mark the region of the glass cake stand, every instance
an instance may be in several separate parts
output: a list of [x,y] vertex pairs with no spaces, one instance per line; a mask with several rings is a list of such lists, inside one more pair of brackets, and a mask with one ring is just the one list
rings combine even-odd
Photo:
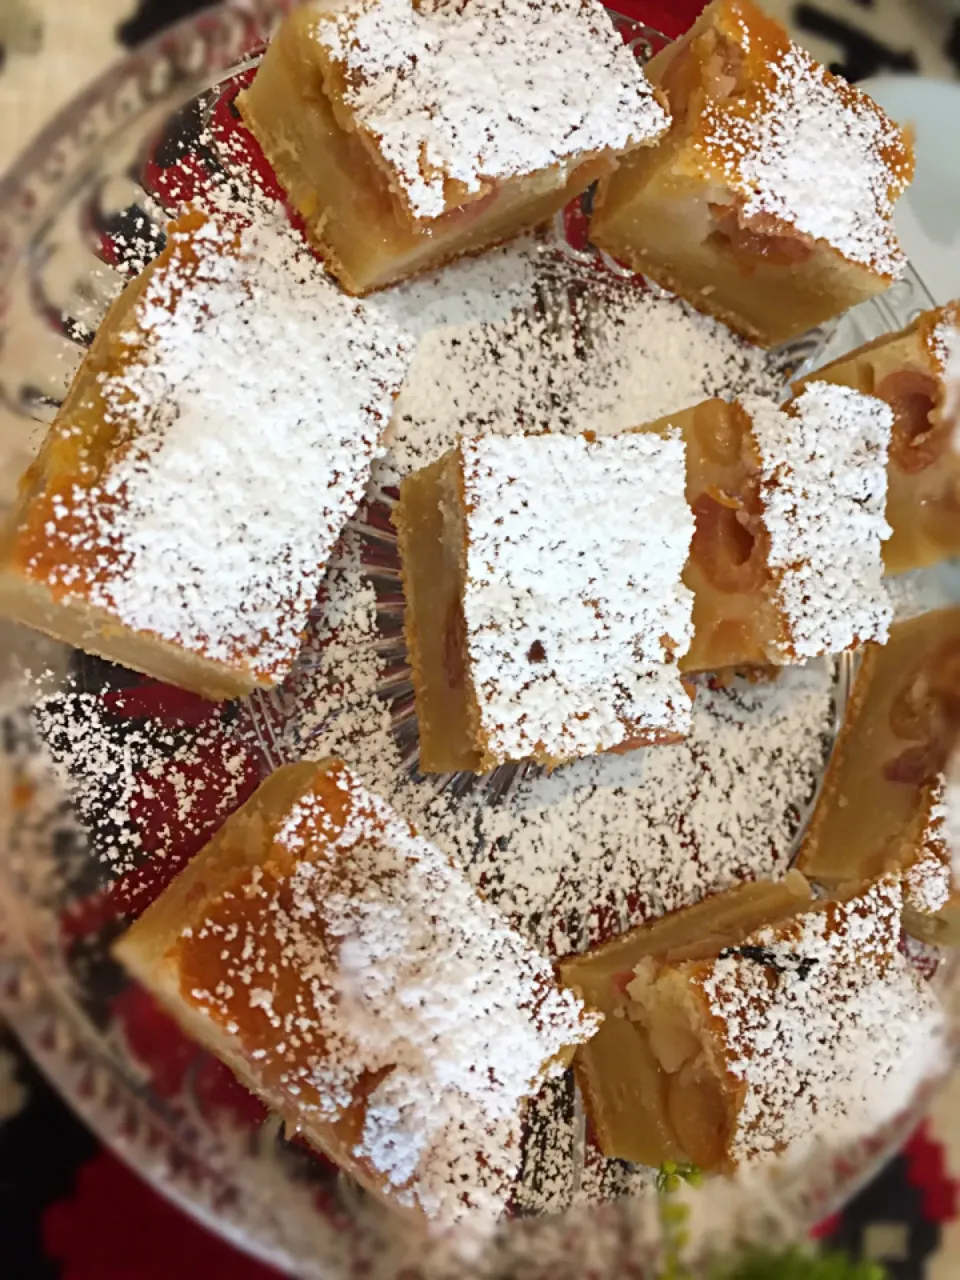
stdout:
[[[46,1075],[96,1133],[152,1185],[215,1232],[279,1269],[304,1277],[584,1274],[587,1257],[595,1275],[647,1275],[656,1262],[658,1225],[646,1174],[604,1162],[607,1191],[633,1193],[614,1203],[584,1194],[590,1150],[572,1080],[558,1082],[527,1141],[524,1166],[535,1200],[565,1150],[561,1192],[536,1202],[549,1212],[533,1215],[528,1200],[494,1243],[476,1249],[470,1260],[410,1238],[333,1167],[289,1137],[215,1060],[198,1051],[112,963],[108,948],[127,918],[271,768],[312,748],[298,708],[305,682],[324,669],[316,654],[330,639],[319,609],[305,659],[281,691],[213,709],[193,698],[11,627],[2,630],[4,676],[19,666],[43,672],[61,754],[76,774],[92,764],[96,784],[78,797],[50,767],[24,699],[8,698],[0,773],[0,1008]],[[0,295],[4,300],[0,356],[0,475],[15,476],[57,407],[105,308],[123,282],[161,244],[163,222],[225,159],[216,142],[238,130],[231,100],[287,3],[264,1],[210,11],[172,29],[106,74],[51,124],[0,186]],[[375,492],[351,525],[361,564],[376,592],[377,630],[365,642],[378,664],[375,691],[387,709],[400,767],[416,779],[415,726],[398,618],[400,606],[386,490]],[[852,1194],[914,1126],[927,1100],[918,1097],[910,1111],[840,1156],[804,1167],[767,1192],[762,1212],[802,1228],[813,1225]],[[780,353],[784,367],[804,368],[905,323],[931,300],[912,274],[881,299]],[[808,743],[794,745],[808,772],[774,819],[782,862],[796,843],[846,701],[850,662],[823,668],[815,762]],[[539,779],[507,770],[483,785],[457,777],[429,781],[443,805],[500,805]],[[628,275],[582,242],[576,210],[558,222],[545,247],[579,268]],[[184,789],[208,806],[174,850],[157,847],[182,818],[171,797]],[[656,33],[616,18],[641,58],[664,42]],[[718,713],[764,705],[762,693],[719,691]],[[730,1219],[756,1207],[755,1188],[731,1199]],[[574,304],[564,287],[530,305],[563,309]],[[956,975],[942,965],[936,979],[951,993]]]

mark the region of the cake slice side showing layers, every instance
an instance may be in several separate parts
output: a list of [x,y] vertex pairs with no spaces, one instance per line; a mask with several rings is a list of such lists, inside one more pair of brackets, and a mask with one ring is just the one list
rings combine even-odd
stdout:
[[708,671],[740,666],[792,663],[856,648],[885,638],[893,610],[882,578],[881,543],[886,536],[886,460],[893,414],[888,405],[850,389],[814,382],[783,406],[753,395],[730,404],[715,399],[637,429],[641,434],[680,430],[687,444],[686,496],[697,523],[683,579],[694,595],[692,643],[679,664],[684,671]]
[[892,531],[883,548],[885,567],[892,574],[928,566],[960,552],[960,457],[954,441],[955,426],[948,402],[948,366],[952,340],[960,324],[960,303],[956,302],[923,313],[901,332],[883,336],[826,365],[794,385],[797,392],[814,380],[842,385],[873,395],[890,405],[894,416],[888,471],[887,519]]
[[669,116],[602,6],[594,0],[481,0],[466,9],[450,0],[351,0],[346,4],[306,3],[288,16],[269,48],[250,88],[237,100],[241,111],[331,270],[349,292],[364,293],[502,241],[547,219],[613,167],[619,153],[655,142],[667,129]]
[[941,943],[960,944],[960,897],[943,835],[941,803],[944,771],[960,732],[960,608],[930,612],[893,626],[886,646],[872,646],[863,657],[817,804],[796,863],[808,878],[828,887],[896,869],[904,877],[904,923],[913,934]]
[[594,1034],[600,1018],[555,982],[552,967],[476,893],[463,873],[338,761],[285,766],[270,777],[117,944],[116,955],[203,1046],[215,1053],[292,1128],[388,1204],[444,1227],[467,1218],[490,1220],[504,1212],[520,1157],[520,1128],[525,1104],[544,1080],[570,1063],[574,1047]]
[[631,154],[599,188],[590,234],[598,246],[765,347],[785,342],[888,287],[906,265],[893,228],[892,209],[914,173],[911,141],[871,98],[821,67],[751,0],[714,0],[687,34],[656,56],[647,67],[648,77],[669,97],[672,131],[655,149]]
[[344,297],[288,226],[282,209],[250,200],[240,212],[186,213],[172,228],[162,255],[122,293],[108,312],[36,460],[23,479],[18,503],[0,534],[0,611],[94,653],[214,698],[240,695],[281,680],[296,655],[323,569],[343,525],[360,498],[409,359],[406,337],[380,310]]
[[[757,929],[790,918],[810,904],[812,894],[802,875],[790,873],[782,883],[763,881],[743,885],[636,928],[587,953],[561,961],[558,972],[562,983],[606,1016],[595,1037],[578,1052],[573,1066],[599,1146],[607,1156],[653,1167],[687,1158],[685,1147],[670,1116],[667,1073],[661,1065],[641,1024],[626,1017],[625,985],[646,957],[705,957],[738,943]],[[718,1132],[715,1124],[708,1126],[708,1134]]]
[[594,438],[551,435],[467,439],[442,459],[405,480],[394,516],[399,535],[407,607],[406,630],[417,701],[422,769],[429,771],[486,771],[502,763],[532,759],[551,766],[582,756],[680,740],[689,731],[692,695],[680,677],[677,663],[689,644],[691,596],[680,580],[694,526],[685,498],[684,444],[678,434]]
[[[668,1159],[691,1161],[706,1171],[723,1173],[776,1158],[794,1161],[868,1135],[907,1105],[924,1079],[944,1062],[946,1021],[932,992],[899,951],[902,893],[896,875],[842,890],[835,899],[817,902],[802,893],[803,879],[793,871],[778,892],[796,896],[773,900],[773,886],[754,886],[755,903],[745,901],[743,888],[699,905],[700,919],[668,917],[563,967],[562,977],[585,995],[605,986],[608,1017],[597,1038],[578,1053],[577,1069],[603,1151],[610,1156],[655,1163]],[[766,906],[768,919],[750,926],[750,906]],[[618,1027],[620,1044],[604,1040],[607,1026]],[[635,1113],[627,1103],[639,1096],[642,1110]]]

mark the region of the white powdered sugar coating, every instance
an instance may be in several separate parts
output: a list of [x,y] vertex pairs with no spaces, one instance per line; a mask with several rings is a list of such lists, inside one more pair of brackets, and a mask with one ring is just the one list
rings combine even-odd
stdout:
[[597,0],[472,0],[467,7],[452,0],[362,0],[327,11],[320,5],[313,33],[346,74],[344,99],[360,126],[372,135],[414,217],[435,218],[451,204],[446,184],[451,179],[470,194],[484,191],[492,181],[528,174],[605,149],[621,150],[653,141],[664,133],[669,121],[635,57],[626,47]]
[[951,871],[951,887],[960,885],[960,754],[955,753],[949,763],[943,780],[942,807],[938,814],[942,819],[942,836]]
[[694,978],[708,1000],[712,1035],[717,1035],[727,1070],[747,1087],[732,1145],[738,1159],[761,1160],[782,1153],[793,1159],[816,1149],[828,1150],[865,1135],[909,1105],[923,1079],[935,1072],[945,1059],[945,1018],[932,991],[898,950],[902,901],[899,883],[894,876],[877,882],[860,897],[807,913],[785,925],[762,929],[708,966],[706,974]]
[[827,662],[786,668],[773,683],[736,681],[727,689],[698,688],[690,737],[680,744],[581,760],[546,775],[529,776],[496,805],[480,794],[439,793],[430,778],[410,779],[391,728],[390,702],[377,696],[386,672],[374,646],[378,631],[376,600],[361,563],[362,542],[351,535],[326,581],[324,615],[306,644],[304,668],[285,714],[287,753],[315,758],[341,754],[370,787],[386,797],[428,837],[466,868],[472,880],[540,950],[561,957],[596,944],[612,934],[750,878],[782,876],[788,865],[799,816],[822,769],[834,715],[833,674]]
[[[270,679],[291,663],[325,562],[341,527],[361,496],[407,362],[408,342],[382,306],[349,299],[327,277],[287,224],[283,210],[250,203],[250,222],[240,230],[213,217],[189,237],[198,265],[186,270],[178,257],[154,275],[138,307],[133,358],[101,383],[106,415],[125,440],[96,489],[78,498],[83,525],[77,548],[110,547],[89,598],[120,616],[124,623]],[[70,585],[70,567],[60,570],[61,582]]]
[[940,774],[923,800],[928,812],[926,825],[922,835],[918,855],[902,874],[904,905],[923,915],[935,915],[947,905],[953,892],[954,880],[951,856],[948,847],[949,815],[947,801],[947,779]]
[[486,759],[498,762],[544,756],[560,761],[605,750],[646,732],[685,735],[691,723],[690,700],[681,683],[675,660],[689,648],[693,594],[680,582],[693,532],[693,517],[685,498],[685,448],[678,432],[666,438],[636,434],[598,440],[557,435],[485,437],[461,445],[467,541],[464,605],[467,649]]
[[761,458],[761,492],[769,544],[768,562],[776,580],[776,597],[791,633],[783,656],[802,658],[847,650],[872,640],[885,641],[892,618],[892,603],[883,580],[882,543],[892,533],[885,517],[887,486],[886,464],[894,413],[887,403],[842,386],[813,381],[785,409],[756,397],[744,397],[740,402],[752,419],[753,433]]
[[891,222],[893,202],[907,183],[902,158],[904,145],[897,127],[869,97],[832,76],[801,48],[792,44],[781,59],[768,64],[772,83],[755,111],[747,113],[716,107],[708,115],[706,144],[718,158],[729,183],[743,195],[744,219],[776,218],[814,239],[829,243],[849,260],[896,279],[907,265]]
[[[387,1072],[366,1097],[362,1131],[354,1152],[386,1177],[397,1200],[447,1224],[469,1213],[495,1218],[501,1214],[518,1165],[522,1101],[557,1069],[550,1064],[563,1049],[589,1038],[598,1022],[573,995],[557,988],[551,967],[482,899],[443,853],[344,768],[336,766],[331,779],[344,794],[343,814],[329,809],[321,795],[308,790],[292,807],[275,837],[299,861],[274,889],[254,870],[247,895],[257,906],[238,935],[203,913],[191,932],[199,938],[225,932],[239,959],[227,961],[221,978],[232,989],[248,989],[250,1007],[260,1011],[278,1038],[264,1053],[284,1064],[283,1089],[295,1099],[305,1118],[336,1121],[370,1073]],[[281,1003],[284,970],[299,982],[294,1010]],[[193,993],[201,1008],[217,1009],[218,992]],[[280,962],[265,959],[263,935],[280,946]]]
[[945,388],[944,402],[942,411],[945,418],[955,424],[953,444],[955,451],[960,451],[960,304],[952,307],[953,316],[944,320],[935,328],[933,336],[933,350],[943,373]]
[[395,484],[410,471],[434,462],[462,436],[546,431],[608,435],[647,423],[711,397],[749,390],[775,397],[783,383],[765,353],[734,336],[729,329],[671,298],[655,296],[631,283],[544,253],[540,266],[546,281],[547,316],[526,315],[495,323],[454,325],[423,337],[395,406],[388,454],[375,464],[375,475],[382,484]]

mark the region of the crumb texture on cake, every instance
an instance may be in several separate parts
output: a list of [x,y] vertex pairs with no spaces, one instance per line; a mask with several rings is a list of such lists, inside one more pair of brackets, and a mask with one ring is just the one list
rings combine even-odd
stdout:
[[947,845],[948,819],[947,796],[947,780],[942,772],[928,788],[925,803],[926,815],[916,857],[903,871],[902,880],[905,908],[924,916],[935,916],[951,903],[955,882],[953,860]]
[[[921,1081],[943,1061],[946,1022],[934,994],[899,950],[902,895],[898,877],[889,875],[851,897],[818,906],[785,923],[759,930],[711,960],[688,962],[678,967],[702,1016],[702,1035],[708,1038],[716,1068],[739,1086],[734,1127],[728,1135],[729,1163],[754,1162],[781,1155],[797,1159],[820,1143],[831,1149],[869,1133],[909,1103]],[[642,986],[634,981],[627,992],[643,995]]]
[[463,593],[467,651],[487,754],[496,760],[517,760],[540,754],[560,760],[612,748],[645,728],[684,736],[691,726],[691,703],[678,674],[677,659],[688,649],[691,633],[692,594],[680,581],[693,533],[693,518],[685,499],[685,446],[679,432],[663,437],[632,434],[592,441],[582,437],[540,436],[488,437],[462,442],[464,499],[467,511],[466,585]]
[[623,149],[652,142],[666,131],[668,118],[637,61],[616,32],[604,8],[593,0],[473,0],[468,7],[450,0],[359,0],[336,7],[316,4],[315,37],[342,71],[345,103],[392,169],[399,195],[415,218],[432,218],[487,191],[492,182],[537,171],[596,152]]
[[880,400],[834,384],[812,382],[783,409],[760,397],[745,397],[740,402],[750,415],[761,464],[761,488],[765,527],[769,538],[768,563],[775,580],[775,591],[790,632],[785,655],[797,659],[841,652],[871,641],[885,641],[892,617],[892,606],[883,578],[881,547],[890,532],[885,516],[887,492],[886,466],[893,419],[892,409]]
[[895,279],[907,265],[892,224],[893,204],[913,176],[913,153],[901,130],[869,96],[826,70],[747,0],[729,0],[717,7],[723,32],[738,45],[749,69],[761,58],[746,90],[731,97],[710,94],[705,100],[698,148],[742,201],[741,220],[758,228],[786,223],[813,240],[828,242],[848,260]]
[[360,1167],[372,1174],[390,1200],[448,1223],[468,1213],[497,1216],[503,1211],[518,1164],[522,1106],[571,1047],[590,1036],[598,1023],[575,996],[556,987],[551,966],[482,899],[447,857],[338,761],[306,768],[306,784],[277,811],[260,810],[253,821],[270,827],[262,852],[188,905],[172,949],[182,999],[240,1043],[253,1081],[284,1100],[284,1112],[304,1128],[333,1125]]
[[384,310],[346,298],[328,278],[288,224],[283,208],[247,197],[241,208],[186,214],[171,230],[168,249],[138,288],[134,305],[103,321],[92,366],[83,365],[44,451],[29,477],[39,488],[22,501],[12,536],[19,572],[60,601],[79,601],[102,610],[125,629],[150,635],[273,684],[293,660],[332,545],[361,495],[411,352],[403,331]]

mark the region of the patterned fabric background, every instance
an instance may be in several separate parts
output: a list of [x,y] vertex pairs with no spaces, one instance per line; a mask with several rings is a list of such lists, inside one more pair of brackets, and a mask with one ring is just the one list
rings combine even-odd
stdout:
[[[0,1030],[0,1278],[6,1280],[167,1280],[175,1274],[186,1280],[268,1280],[275,1273],[236,1254],[153,1193],[99,1144],[44,1082],[9,1035]],[[5,169],[46,121],[117,56],[202,5],[193,0],[0,0],[0,169]],[[960,1173],[960,1081],[938,1099],[928,1120],[899,1155],[823,1233],[856,1254],[884,1262],[893,1280],[958,1280],[960,1276],[960,1224],[957,1201]],[[817,56],[854,80],[892,71],[947,77],[960,75],[960,5],[948,0],[821,0],[820,4],[765,0],[765,7],[780,17]],[[688,24],[700,7],[698,0],[622,0],[615,4],[674,34]]]

